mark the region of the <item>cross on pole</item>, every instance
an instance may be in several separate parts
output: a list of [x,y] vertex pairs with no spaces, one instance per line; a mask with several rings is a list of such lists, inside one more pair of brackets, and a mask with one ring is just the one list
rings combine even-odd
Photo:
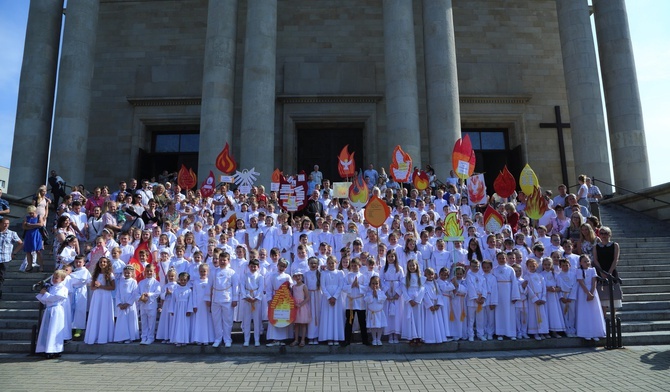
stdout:
[[552,128],[557,130],[559,146],[559,150],[563,183],[569,188],[569,184],[566,158],[563,131],[564,128],[569,128],[571,127],[570,123],[562,123],[561,117],[560,106],[554,106],[555,116],[555,123],[539,123],[540,128]]

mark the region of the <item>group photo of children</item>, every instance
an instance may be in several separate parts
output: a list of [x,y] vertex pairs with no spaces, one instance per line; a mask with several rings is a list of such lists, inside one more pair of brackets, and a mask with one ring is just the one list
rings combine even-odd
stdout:
[[[523,192],[503,199],[493,194],[484,205],[470,205],[465,183],[453,174],[442,184],[432,176],[429,187],[420,191],[409,184],[399,184],[371,167],[364,173],[372,194],[384,201],[392,213],[379,228],[372,227],[347,198],[334,198],[331,182],[319,175],[318,166],[309,175],[309,203],[318,207],[290,213],[281,210],[277,193],[255,185],[246,194],[221,183],[211,197],[202,197],[200,191],[184,190],[165,179],[121,182],[117,191],[101,185],[89,193],[83,186],[73,188],[54,209],[58,212],[55,221],[46,223],[51,235],[55,273],[40,286],[37,299],[45,305],[36,351],[50,357],[59,356],[68,340],[82,340],[85,344],[202,345],[232,347],[236,331],[241,330],[234,343],[246,346],[365,345],[407,344],[413,346],[457,341],[580,338],[596,341],[604,337],[609,288],[599,279],[606,273],[617,276],[619,248],[609,228],[599,223],[597,206],[602,194],[582,175],[577,193],[567,193],[567,186],[559,185],[557,197],[548,189],[543,194],[549,208],[539,220],[527,217]],[[23,270],[44,269],[44,240],[37,229]],[[29,210],[24,226],[34,230],[44,221],[50,200],[41,186],[38,193],[42,211]],[[455,211],[465,231],[462,239],[445,238],[445,216]],[[293,314],[289,325],[277,322],[278,301],[288,286]],[[500,230],[487,232],[482,211],[489,205],[505,219]],[[615,287],[615,307],[621,306],[621,287]]]

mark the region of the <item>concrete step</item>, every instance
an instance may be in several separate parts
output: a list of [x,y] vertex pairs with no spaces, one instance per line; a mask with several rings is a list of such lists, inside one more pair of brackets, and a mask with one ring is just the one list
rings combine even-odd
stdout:
[[670,291],[670,285],[648,285],[628,286],[624,284],[622,287],[622,291],[624,292],[624,295],[628,293],[634,294],[639,293],[664,293]]
[[29,341],[31,340],[32,332],[31,328],[23,329],[25,328],[17,329],[0,329],[0,341],[11,340],[20,340]]
[[620,266],[616,269],[619,273],[621,278],[626,280],[634,278],[651,278],[670,277],[670,268],[666,271],[637,271],[631,268],[630,269],[622,270]]
[[628,322],[637,321],[641,322],[660,321],[670,320],[670,312],[666,310],[622,310],[617,313],[620,317],[622,322]]
[[622,332],[625,334],[635,332],[662,331],[670,331],[670,320],[662,320],[660,321],[638,321],[622,322]]
[[628,265],[625,264],[617,266],[617,271],[622,272],[631,272],[635,273],[636,271],[640,271],[644,272],[648,271],[661,272],[666,272],[670,271],[670,264],[654,263],[656,264],[636,265],[632,264]]
[[23,329],[30,330],[33,325],[37,324],[37,318],[33,319],[11,318],[2,318],[0,321],[0,329]]
[[623,300],[624,304],[627,304],[628,302],[649,301],[670,301],[670,293],[643,293],[641,294],[625,294]]
[[649,331],[645,332],[638,332],[628,333],[622,334],[622,342],[624,346],[652,345],[666,345],[670,344],[670,331]]
[[625,255],[621,255],[620,258],[619,265],[631,265],[638,266],[642,265],[659,264],[663,264],[668,265],[668,252],[650,252],[643,254]]
[[643,310],[665,310],[670,312],[670,302],[666,301],[640,301],[636,302],[632,301],[626,301],[623,305],[625,309],[633,311],[638,310],[642,311]]
[[18,308],[20,309],[12,308],[0,308],[0,319],[10,318],[15,319],[37,320],[38,314],[39,312],[37,307],[33,308],[25,309]]
[[0,302],[0,309],[4,310],[23,309],[39,309],[39,303],[37,300],[31,301],[6,301],[4,300]]
[[670,277],[658,277],[646,278],[636,277],[632,277],[624,280],[622,278],[624,286],[633,286],[654,285],[670,285]]
[[0,302],[0,307],[2,307],[2,301],[36,301],[37,292],[26,292],[24,290],[20,292],[3,292],[3,298]]

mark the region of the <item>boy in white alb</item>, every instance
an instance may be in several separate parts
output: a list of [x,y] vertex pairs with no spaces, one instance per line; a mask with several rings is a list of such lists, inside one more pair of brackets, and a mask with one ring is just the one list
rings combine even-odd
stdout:
[[219,347],[223,340],[226,348],[231,347],[232,343],[232,339],[231,335],[233,322],[233,309],[237,306],[238,290],[238,277],[234,270],[229,266],[230,260],[228,254],[224,252],[219,255],[219,268],[216,272],[212,284],[211,310],[214,328],[214,339],[213,347]]
[[480,271],[480,262],[473,259],[470,263],[470,269],[467,273],[465,283],[467,290],[466,304],[467,308],[467,329],[469,341],[474,341],[475,335],[475,326],[477,331],[476,335],[483,341],[487,340],[484,330],[485,326],[485,316],[483,309],[486,302],[487,287],[486,282]]
[[363,273],[360,272],[360,259],[356,257],[351,260],[349,268],[350,272],[345,277],[343,291],[346,295],[345,300],[345,341],[340,345],[345,346],[351,344],[354,316],[357,316],[360,328],[362,341],[364,345],[370,345],[368,338],[366,320],[366,305],[364,297],[368,288],[365,284]]
[[140,294],[138,303],[139,307],[141,323],[141,344],[146,345],[152,344],[155,340],[156,320],[157,316],[158,298],[161,292],[161,288],[160,284],[155,277],[155,266],[149,263],[144,270],[145,278],[138,285],[138,290]]
[[260,337],[262,333],[262,327],[263,291],[265,286],[264,277],[259,271],[260,263],[258,259],[251,259],[248,264],[248,273],[244,274],[239,283],[240,299],[240,312],[242,320],[242,328],[244,336],[244,347],[249,346],[252,320],[254,327],[254,344],[256,347],[260,346]]
[[483,310],[485,317],[484,333],[487,339],[493,339],[493,335],[495,331],[495,310],[498,304],[498,290],[497,279],[492,273],[493,263],[489,260],[483,260],[482,265],[483,277],[486,282],[487,292],[485,305]]
[[132,265],[126,265],[123,270],[123,278],[117,283],[116,292],[116,308],[114,314],[116,317],[116,321],[114,329],[114,342],[120,342],[129,343],[140,338],[137,309],[136,302],[139,298],[138,285],[134,278],[135,270]]

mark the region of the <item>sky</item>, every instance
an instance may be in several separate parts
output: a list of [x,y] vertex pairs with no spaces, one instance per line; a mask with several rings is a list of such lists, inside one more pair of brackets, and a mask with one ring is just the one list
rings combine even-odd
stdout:
[[[665,127],[670,124],[665,112],[670,109],[670,41],[670,0],[626,0],[631,35],[636,63],[644,119],[652,185],[656,185],[670,182],[670,154],[666,151],[670,142],[670,133],[665,133]],[[0,166],[10,167],[11,157],[11,144],[13,139],[16,108],[25,34],[28,12],[29,0],[0,0],[0,68],[0,140],[4,141],[0,150]]]

